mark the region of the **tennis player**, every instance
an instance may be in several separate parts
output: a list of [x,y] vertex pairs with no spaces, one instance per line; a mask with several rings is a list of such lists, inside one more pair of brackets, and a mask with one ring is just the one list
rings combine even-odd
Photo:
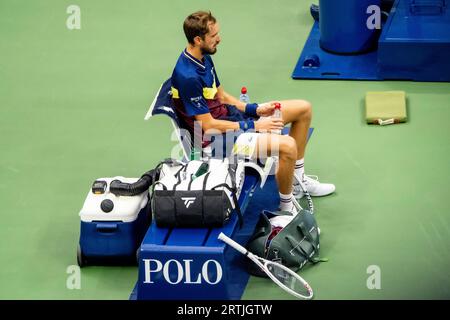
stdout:
[[[184,22],[183,27],[187,40],[187,46],[180,55],[172,74],[172,94],[178,115],[181,120],[183,127],[189,131],[192,137],[196,136],[194,126],[200,126],[202,147],[206,147],[210,142],[206,137],[205,133],[214,130],[233,137],[234,146],[233,150],[237,153],[244,154],[250,158],[262,158],[275,155],[279,157],[279,164],[276,176],[280,194],[280,210],[289,211],[296,215],[297,211],[292,200],[293,196],[300,198],[304,195],[297,179],[302,179],[311,196],[324,196],[335,192],[335,185],[327,183],[322,183],[305,174],[304,159],[308,132],[312,116],[312,108],[310,102],[303,100],[289,100],[281,101],[282,119],[273,118],[275,103],[271,102],[259,104],[242,102],[225,91],[219,80],[211,55],[215,54],[221,41],[219,24],[210,12],[199,11],[189,15]],[[270,133],[282,129],[286,124],[291,124],[289,136]],[[225,150],[225,157],[229,154],[230,150]]]

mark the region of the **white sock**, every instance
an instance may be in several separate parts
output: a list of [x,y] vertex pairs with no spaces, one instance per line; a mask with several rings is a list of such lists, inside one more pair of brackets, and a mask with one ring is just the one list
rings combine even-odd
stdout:
[[293,196],[292,193],[286,195],[286,194],[279,193],[280,197],[280,210],[283,211],[287,211],[292,212],[294,205],[292,201]]
[[304,175],[305,171],[304,166],[304,158],[301,159],[296,161],[295,166],[295,174],[304,181]]

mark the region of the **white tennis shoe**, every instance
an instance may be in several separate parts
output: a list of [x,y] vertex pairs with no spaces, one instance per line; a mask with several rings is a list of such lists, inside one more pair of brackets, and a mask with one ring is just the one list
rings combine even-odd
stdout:
[[[306,189],[311,196],[319,197],[328,195],[334,192],[336,188],[334,184],[326,183],[322,183],[318,181],[318,177],[314,176],[304,175],[304,180],[303,184],[305,185]],[[295,198],[300,199],[304,196],[304,193],[299,182],[298,181],[296,175],[294,175],[293,194]]]

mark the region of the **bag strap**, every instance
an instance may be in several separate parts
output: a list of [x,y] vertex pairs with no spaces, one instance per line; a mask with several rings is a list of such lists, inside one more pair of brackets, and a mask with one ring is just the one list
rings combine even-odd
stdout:
[[316,258],[311,258],[307,252],[301,247],[301,243],[303,240],[299,241],[301,242],[296,243],[296,240],[291,237],[293,236],[288,235],[284,238],[291,244],[292,248],[291,250],[296,250],[306,259],[310,262],[314,264],[320,262],[320,259]]
[[204,178],[203,182],[202,191],[205,191],[206,189],[207,181],[211,172],[207,172]]
[[162,183],[158,181],[156,181],[156,182],[152,184],[152,186],[161,185],[164,191],[167,191],[168,190],[166,186]]
[[173,187],[174,192],[179,184],[180,186],[181,182],[185,179],[185,176],[182,180],[181,176],[181,172],[184,171],[184,174],[186,174],[187,168],[188,165],[186,165],[180,169],[175,175],[178,179],[178,181]]
[[300,232],[311,244],[316,252],[318,252],[318,249],[314,239],[309,231],[305,226],[304,222],[302,220],[297,226],[297,228]]
[[236,175],[237,161],[235,164],[231,163],[228,164],[228,172],[229,172],[232,184],[232,194],[235,205],[236,211],[237,211],[240,222],[240,228],[242,228],[243,224],[243,217],[237,197]]
[[188,185],[188,189],[186,190],[190,191],[191,190],[191,186],[193,182],[193,174],[191,174],[190,179],[190,181]]
[[235,208],[238,215],[240,226],[241,229],[243,225],[243,216],[241,211],[240,208],[236,194],[236,188],[233,188],[228,185],[229,184],[224,183],[222,184],[220,184],[212,188],[212,190],[215,190],[216,188],[223,187],[227,188],[232,194],[233,201],[235,204]]
[[[301,222],[297,227],[297,228],[303,235],[309,241],[313,247],[316,253],[320,252],[319,251],[319,249],[316,243],[308,229],[305,226],[303,222]],[[322,262],[327,262],[328,260],[328,258],[315,257],[310,259],[314,261],[313,263]]]
[[185,169],[187,166],[188,165],[182,165],[180,169],[174,174],[175,178],[176,176],[179,182],[181,180],[180,175],[181,171]]

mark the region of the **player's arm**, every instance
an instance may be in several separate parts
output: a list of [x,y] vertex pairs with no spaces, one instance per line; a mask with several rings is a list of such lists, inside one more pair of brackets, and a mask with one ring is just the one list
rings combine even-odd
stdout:
[[241,111],[254,118],[261,116],[271,116],[273,113],[275,104],[273,102],[262,104],[251,103],[247,104],[239,100],[230,94],[225,91],[222,86],[218,87],[217,97],[221,103],[226,104],[234,105]]
[[231,121],[214,119],[209,112],[204,114],[194,116],[200,124],[204,132],[208,132],[214,134],[214,130],[222,132],[226,132],[228,130],[241,130],[245,131],[250,130],[254,130],[258,132],[265,131],[277,130],[281,130],[284,125],[282,120],[277,118],[266,118],[255,121],[251,120],[235,122]]
[[282,125],[282,121],[278,119],[261,120],[256,122],[252,120],[248,120],[236,122],[231,121],[214,119],[210,113],[207,103],[203,96],[203,89],[198,79],[194,77],[192,78],[181,79],[179,86],[179,94],[188,115],[189,116],[194,116],[196,120],[200,122],[202,128],[205,132],[213,129],[221,132],[225,132],[228,130],[236,130],[240,129],[244,131],[251,130],[270,130]]
[[214,119],[210,113],[206,113],[204,114],[196,115],[195,117],[196,121],[200,123],[203,130],[203,131],[208,132],[206,131],[216,130],[221,132],[225,132],[228,130],[239,130],[240,126],[239,122],[236,122],[224,120]]
[[179,94],[185,108],[187,115],[195,117],[195,120],[199,122],[204,132],[214,129],[224,133],[228,130],[237,130],[241,128],[241,126],[250,126],[249,130],[253,127],[251,122],[250,124],[214,119],[211,114],[205,99],[203,96],[203,89],[199,79],[195,77],[189,78],[181,78],[179,82]]
[[245,112],[246,104],[225,91],[222,86],[218,87],[217,97],[222,104],[227,104],[236,106],[240,111]]

